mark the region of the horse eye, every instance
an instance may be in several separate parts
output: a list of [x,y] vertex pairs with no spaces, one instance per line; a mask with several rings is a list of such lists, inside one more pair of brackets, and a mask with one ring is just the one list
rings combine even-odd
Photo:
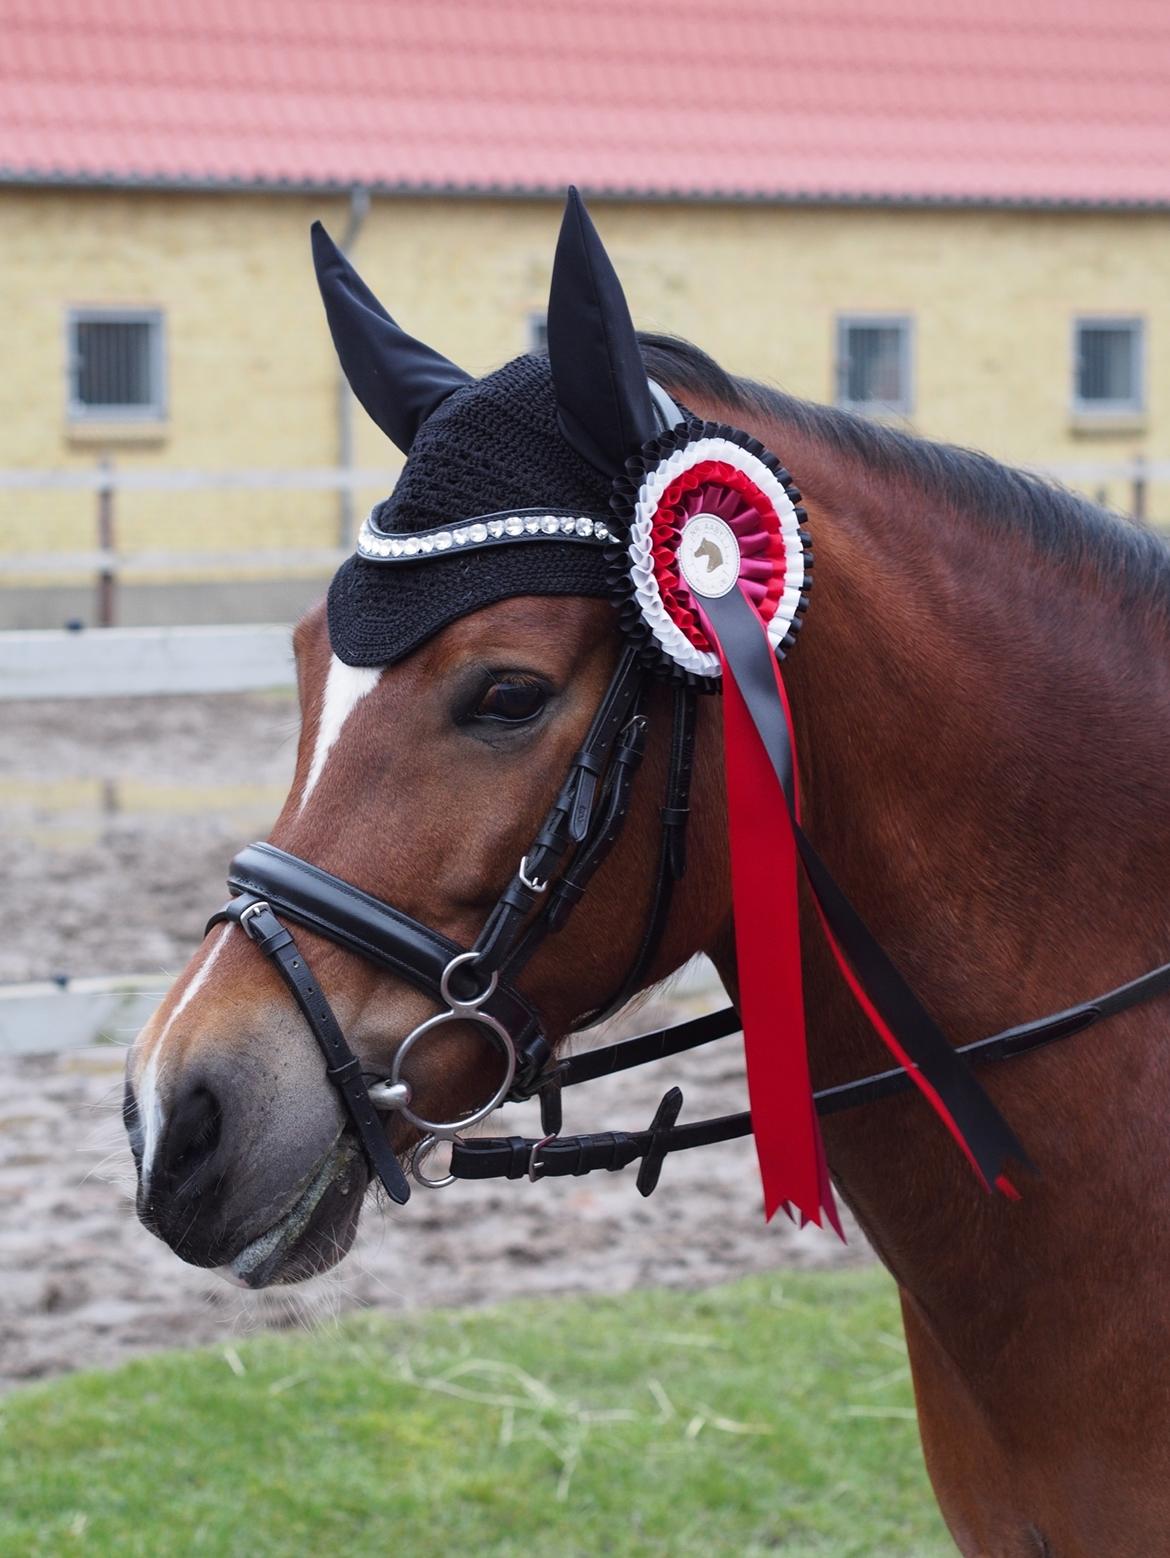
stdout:
[[514,724],[530,721],[542,712],[547,696],[545,689],[536,683],[524,681],[499,681],[492,684],[481,697],[473,712],[473,717]]

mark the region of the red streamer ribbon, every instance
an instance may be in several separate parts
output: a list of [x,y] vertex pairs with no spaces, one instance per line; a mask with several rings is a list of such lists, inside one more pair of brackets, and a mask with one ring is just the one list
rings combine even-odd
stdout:
[[767,1220],[786,1202],[795,1208],[801,1220],[823,1226],[822,1217],[844,1238],[830,1180],[809,1077],[802,982],[795,840],[781,786],[717,635],[711,633],[723,671],[725,772],[727,785],[740,1010],[743,1026],[750,1106]]
[[738,585],[725,596],[703,601],[703,625],[721,661],[725,702],[725,752],[738,967],[751,1111],[768,1217],[787,1202],[806,1220],[840,1229],[809,1079],[802,992],[797,886],[797,860],[807,878],[829,946],[851,992],[872,1026],[942,1119],[984,1186],[1017,1197],[1001,1166],[1008,1155],[1029,1163],[1018,1141],[832,879],[799,825],[795,749],[788,701],[765,625],[746,591]]

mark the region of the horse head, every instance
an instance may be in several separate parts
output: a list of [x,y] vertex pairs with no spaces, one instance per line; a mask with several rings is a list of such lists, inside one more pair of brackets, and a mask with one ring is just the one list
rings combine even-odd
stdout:
[[[376,511],[361,548],[294,632],[301,729],[293,784],[267,845],[397,910],[437,944],[470,949],[533,846],[586,739],[624,652],[607,580],[603,535],[610,486],[623,450],[658,424],[626,307],[586,214],[570,203],[550,297],[550,358],[523,357],[478,382],[402,331],[318,227],[313,248],[334,341],[355,393],[409,459],[392,497]],[[129,1055],[125,1112],[140,1170],[139,1213],[182,1257],[254,1286],[299,1278],[338,1260],[350,1244],[371,1173],[301,1010],[239,922],[216,923]],[[701,743],[691,848],[697,867],[678,887],[669,916],[648,948],[671,739],[670,688],[656,685],[623,715],[622,730],[646,727],[649,737],[623,830],[578,906],[526,961],[515,988],[551,1050],[587,1018],[728,938],[730,916],[720,817],[721,774],[710,743]],[[300,921],[295,942],[367,1078],[388,1078],[404,1040],[436,1012],[436,995]],[[461,1120],[495,1094],[506,1056],[481,1023],[452,1020],[400,1062],[413,1107],[384,1120],[389,1147],[404,1160],[422,1133],[415,1120]],[[437,525],[448,550],[413,568],[383,568],[378,536],[429,547]],[[535,524],[510,548],[469,544],[467,525],[494,512],[493,526]],[[617,728],[592,775],[600,823]],[[547,509],[569,506],[573,534],[548,533]],[[599,308],[614,327],[607,336],[594,319]],[[698,720],[718,718],[709,699]]]

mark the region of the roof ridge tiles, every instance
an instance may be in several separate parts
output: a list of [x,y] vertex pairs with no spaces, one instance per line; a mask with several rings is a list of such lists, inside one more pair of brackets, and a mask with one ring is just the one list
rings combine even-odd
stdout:
[[737,41],[724,58],[711,54],[711,0],[433,0],[411,6],[376,0],[203,1],[198,9],[163,0],[5,0],[6,43],[0,66],[0,181],[110,183],[182,188],[336,189],[359,184],[386,191],[549,195],[571,180],[613,197],[1170,206],[1170,8],[1161,0],[1032,0],[985,0],[977,12],[958,0],[726,0],[719,10],[719,37]]

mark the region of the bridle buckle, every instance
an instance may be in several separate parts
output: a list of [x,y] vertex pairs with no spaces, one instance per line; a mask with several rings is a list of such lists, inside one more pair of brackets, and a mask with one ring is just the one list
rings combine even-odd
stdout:
[[252,941],[256,941],[258,938],[250,923],[260,912],[271,912],[270,904],[265,900],[258,900],[243,910],[238,917],[238,923]]
[[517,871],[518,878],[524,887],[530,892],[539,896],[545,893],[549,885],[548,877],[542,880],[529,874],[529,864],[527,853],[522,859]]
[[559,1132],[554,1132],[534,1142],[530,1151],[527,1173],[528,1180],[533,1183],[537,1182],[542,1176],[538,1162],[538,1155],[544,1147],[548,1146],[557,1139]]

